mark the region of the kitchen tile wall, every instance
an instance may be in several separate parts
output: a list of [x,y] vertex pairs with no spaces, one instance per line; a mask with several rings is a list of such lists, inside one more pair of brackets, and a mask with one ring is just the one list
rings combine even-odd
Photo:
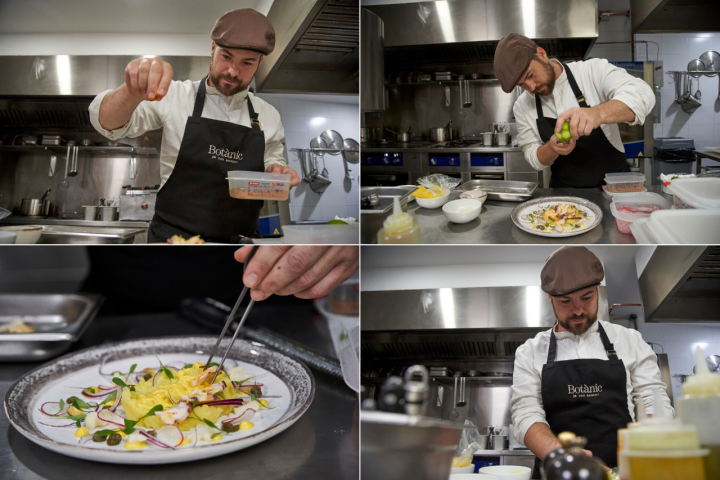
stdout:
[[[258,96],[272,104],[280,113],[285,130],[289,161],[289,166],[302,175],[297,155],[291,148],[309,148],[311,139],[318,136],[326,129],[336,130],[344,138],[352,138],[359,142],[359,97],[354,97],[357,103],[338,103],[323,99],[316,95],[294,95],[260,94]],[[301,185],[291,190],[290,203],[291,217],[294,221],[307,220],[329,221],[338,216],[359,218],[359,165],[348,165],[352,179],[345,178],[342,156],[325,154],[324,159],[332,184],[320,195],[311,190],[307,182],[301,181]],[[321,158],[319,169],[323,169],[323,162]],[[327,97],[330,100],[336,97]]]
[[[720,103],[718,77],[702,77],[693,83],[693,91],[699,89],[702,93],[701,107],[691,114],[683,112],[679,105],[675,101],[675,86],[672,75],[666,72],[674,70],[686,70],[689,62],[709,50],[720,51],[720,32],[712,33],[689,33],[647,34],[635,35],[635,40],[644,40],[656,42],[660,45],[659,60],[663,60],[664,82],[661,93],[661,124],[655,124],[655,138],[677,136],[695,139],[695,148],[700,150],[708,146],[720,146]],[[644,45],[637,45],[636,61],[646,61]],[[650,61],[658,58],[653,44],[650,44]],[[718,166],[717,162],[706,161],[707,164]]]

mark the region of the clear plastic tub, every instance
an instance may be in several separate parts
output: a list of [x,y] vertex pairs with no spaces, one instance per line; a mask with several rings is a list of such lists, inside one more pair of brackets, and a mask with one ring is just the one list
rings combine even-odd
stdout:
[[615,197],[610,207],[618,228],[622,233],[631,234],[630,225],[636,220],[649,217],[653,211],[668,209],[670,208],[670,203],[660,195],[653,193],[640,193],[636,195],[625,197]]
[[645,179],[645,175],[638,172],[621,172],[619,173],[607,173],[604,179],[607,185],[608,192],[616,193],[637,192],[642,192]]
[[289,192],[291,184],[291,175],[286,174],[240,171],[229,171],[228,176],[230,196],[234,198],[248,200],[264,200],[287,201],[289,197]]
[[705,209],[720,208],[720,178],[716,177],[702,177],[698,178],[675,179],[666,187],[675,196],[674,203],[676,208],[681,209]]
[[684,210],[672,209],[657,212],[647,218],[641,219],[631,225],[631,229],[637,243],[654,244],[720,244],[720,209],[699,209],[686,211]]

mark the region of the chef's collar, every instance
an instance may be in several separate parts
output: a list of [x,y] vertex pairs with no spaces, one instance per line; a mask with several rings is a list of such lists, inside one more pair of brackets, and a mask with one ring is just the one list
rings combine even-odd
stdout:
[[241,102],[246,99],[248,94],[249,88],[246,89],[234,95],[230,96],[226,96],[223,94],[213,86],[210,85],[206,79],[206,95],[217,95],[223,99],[227,104],[231,104],[233,102]]
[[555,84],[555,88],[562,85],[567,81],[566,66],[554,59],[550,61],[560,63],[561,68],[562,66],[562,71],[561,75],[557,78]]
[[[556,328],[560,322],[556,322],[555,326],[553,327],[553,331],[557,340],[573,337],[577,336],[571,332],[567,330],[562,332],[557,332]],[[598,329],[599,318],[586,332],[578,336],[582,338],[587,338],[588,335],[597,331]]]

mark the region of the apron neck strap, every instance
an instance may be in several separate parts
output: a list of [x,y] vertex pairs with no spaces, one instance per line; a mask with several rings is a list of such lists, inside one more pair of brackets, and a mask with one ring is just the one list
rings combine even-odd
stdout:
[[[618,360],[618,357],[613,345],[610,341],[604,329],[600,323],[598,323],[598,332],[600,336],[607,355],[610,360]],[[547,361],[548,364],[555,362],[557,350],[557,342],[554,333],[554,326],[551,330],[550,342]]]
[[[201,117],[204,106],[206,94],[206,84],[208,77],[207,75],[201,80],[196,97],[192,117]],[[249,115],[250,117],[252,130],[261,131],[262,127],[257,114],[254,109],[251,102],[249,92],[248,93],[247,98]]]
[[572,73],[566,64],[563,62],[562,64],[566,72],[567,78],[573,92],[578,102],[580,107],[585,108],[589,108],[589,106],[586,102],[586,98],[579,88],[579,87]]

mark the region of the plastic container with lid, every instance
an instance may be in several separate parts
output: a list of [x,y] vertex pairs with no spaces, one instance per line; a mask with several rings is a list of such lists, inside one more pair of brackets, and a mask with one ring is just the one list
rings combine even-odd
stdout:
[[628,430],[628,442],[627,449],[622,452],[628,458],[630,477],[634,480],[676,480],[680,478],[684,480],[706,480],[703,458],[708,455],[709,451],[701,448],[696,428],[692,425],[686,425],[679,419],[670,418],[662,405],[660,389],[656,389],[654,397],[654,414],[652,418],[642,418],[639,426]]
[[607,185],[608,192],[616,193],[631,192],[638,192],[642,191],[645,180],[645,176],[643,173],[635,172],[620,172],[618,173],[607,173],[604,179]]
[[716,244],[720,242],[720,209],[710,209],[682,210],[673,209],[654,212],[650,217],[640,219],[631,224],[630,228],[637,244]]
[[673,180],[667,187],[670,192],[675,196],[675,207],[681,209],[709,209],[720,208],[720,178],[716,177],[702,177],[698,178],[681,178]]
[[377,236],[379,244],[413,244],[420,243],[419,234],[419,229],[411,215],[403,211],[400,202],[399,197],[394,197],[394,202],[393,213],[384,220],[383,227],[378,232]]
[[618,228],[622,233],[631,234],[630,225],[636,220],[649,217],[653,211],[668,209],[670,208],[670,203],[660,195],[653,193],[638,193],[638,195],[618,197],[614,197],[613,201],[610,206],[612,214],[615,217]]
[[228,176],[230,196],[234,198],[246,200],[263,200],[286,201],[288,200],[291,183],[291,175],[287,174],[241,171],[229,171]]
[[707,479],[720,479],[720,373],[711,373],[706,362],[702,347],[697,347],[696,352],[696,374],[687,378],[683,385],[684,395],[676,400],[677,414],[685,424],[696,426],[701,446],[710,450],[710,454],[704,458],[704,462]]

